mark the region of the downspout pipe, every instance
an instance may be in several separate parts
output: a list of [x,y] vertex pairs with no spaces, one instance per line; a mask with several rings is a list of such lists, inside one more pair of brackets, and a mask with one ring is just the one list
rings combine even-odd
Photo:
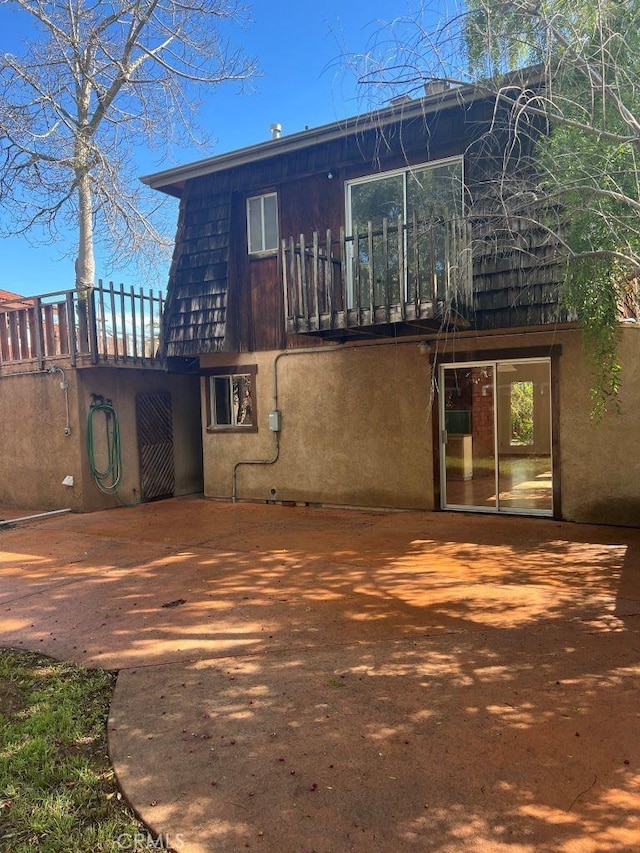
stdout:
[[[317,355],[339,351],[343,352],[352,349],[394,346],[401,344],[411,344],[424,340],[424,336],[408,337],[400,339],[365,342],[355,345],[336,344],[331,346],[311,347],[282,351],[274,358],[273,372],[274,394],[273,392],[274,409],[278,411],[279,405],[278,365],[281,358],[306,355]],[[280,437],[278,432],[275,433],[276,448],[274,458],[266,460],[242,460],[236,463],[233,469],[232,502],[236,503],[238,499],[237,490],[237,473],[239,468],[246,465],[273,465],[279,460],[280,450]]]
[[[340,349],[345,349],[340,345],[330,347],[310,348],[295,350],[286,350],[278,354],[274,360],[273,371],[274,394],[273,392],[274,409],[278,410],[279,397],[278,394],[278,364],[281,358],[294,355],[299,355],[322,352],[334,351]],[[275,453],[273,458],[265,460],[242,460],[234,464],[232,483],[232,502],[234,503],[238,501],[237,490],[237,474],[240,467],[247,465],[273,465],[279,460],[280,450],[280,437],[279,432],[275,432]]]
[[64,393],[65,398],[66,424],[64,430],[64,434],[67,436],[71,435],[70,413],[69,398],[69,383],[67,379],[65,371],[62,367],[57,366],[49,367],[46,372],[52,374],[59,372],[62,376],[62,381],[60,386]]
[[239,467],[247,465],[274,465],[279,459],[280,448],[279,433],[275,432],[275,442],[276,446],[274,458],[266,460],[241,460],[234,465],[233,472],[232,501],[233,503],[237,502],[237,474]]

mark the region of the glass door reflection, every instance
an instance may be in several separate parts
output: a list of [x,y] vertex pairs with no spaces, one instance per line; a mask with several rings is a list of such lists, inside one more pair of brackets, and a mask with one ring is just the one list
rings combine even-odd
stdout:
[[553,505],[550,362],[546,359],[523,359],[451,366],[443,366],[441,376],[441,405],[442,503],[443,507],[484,511],[552,515]]
[[551,435],[550,365],[548,361],[518,361],[514,362],[501,362],[497,364],[498,434],[498,490],[499,508],[506,511],[516,511],[551,512],[553,507]]
[[487,364],[444,369],[444,410],[443,414],[445,502],[447,506],[497,509],[496,480],[494,365]]

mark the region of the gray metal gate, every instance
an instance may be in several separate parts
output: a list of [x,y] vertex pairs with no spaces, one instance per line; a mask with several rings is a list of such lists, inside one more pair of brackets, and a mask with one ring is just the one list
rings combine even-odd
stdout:
[[175,483],[171,397],[168,391],[150,394],[138,394],[136,398],[137,426],[141,483],[141,498],[145,501],[174,496]]

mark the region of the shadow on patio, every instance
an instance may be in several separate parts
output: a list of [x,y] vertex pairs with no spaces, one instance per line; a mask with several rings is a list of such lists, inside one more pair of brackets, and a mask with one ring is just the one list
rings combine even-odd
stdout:
[[223,853],[251,846],[267,851],[462,851],[498,853],[623,853],[640,847],[640,707],[639,696],[640,531],[579,526],[544,520],[413,513],[379,513],[225,504],[188,499],[82,516],[65,516],[0,534],[2,641],[121,671],[109,725],[113,758],[124,787],[145,819],[172,838],[177,850]]

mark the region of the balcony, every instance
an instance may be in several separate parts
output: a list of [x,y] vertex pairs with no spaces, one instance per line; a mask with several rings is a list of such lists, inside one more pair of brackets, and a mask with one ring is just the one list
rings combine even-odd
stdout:
[[359,232],[355,226],[351,235],[346,235],[343,227],[337,236],[329,230],[323,233],[314,232],[309,243],[304,235],[281,241],[281,258],[287,330],[288,334],[310,334],[336,340],[374,335],[407,334],[420,329],[433,329],[445,325],[465,326],[472,295],[472,266],[469,224],[464,218],[423,222],[414,219],[406,223],[399,217],[394,220],[383,219],[381,229],[370,222]]
[[68,364],[74,367],[113,365],[158,368],[163,366],[160,351],[161,320],[164,298],[160,292],[137,290],[100,282],[84,298],[75,290],[61,291],[0,304],[0,371],[8,367],[12,370],[43,369],[49,364]]

